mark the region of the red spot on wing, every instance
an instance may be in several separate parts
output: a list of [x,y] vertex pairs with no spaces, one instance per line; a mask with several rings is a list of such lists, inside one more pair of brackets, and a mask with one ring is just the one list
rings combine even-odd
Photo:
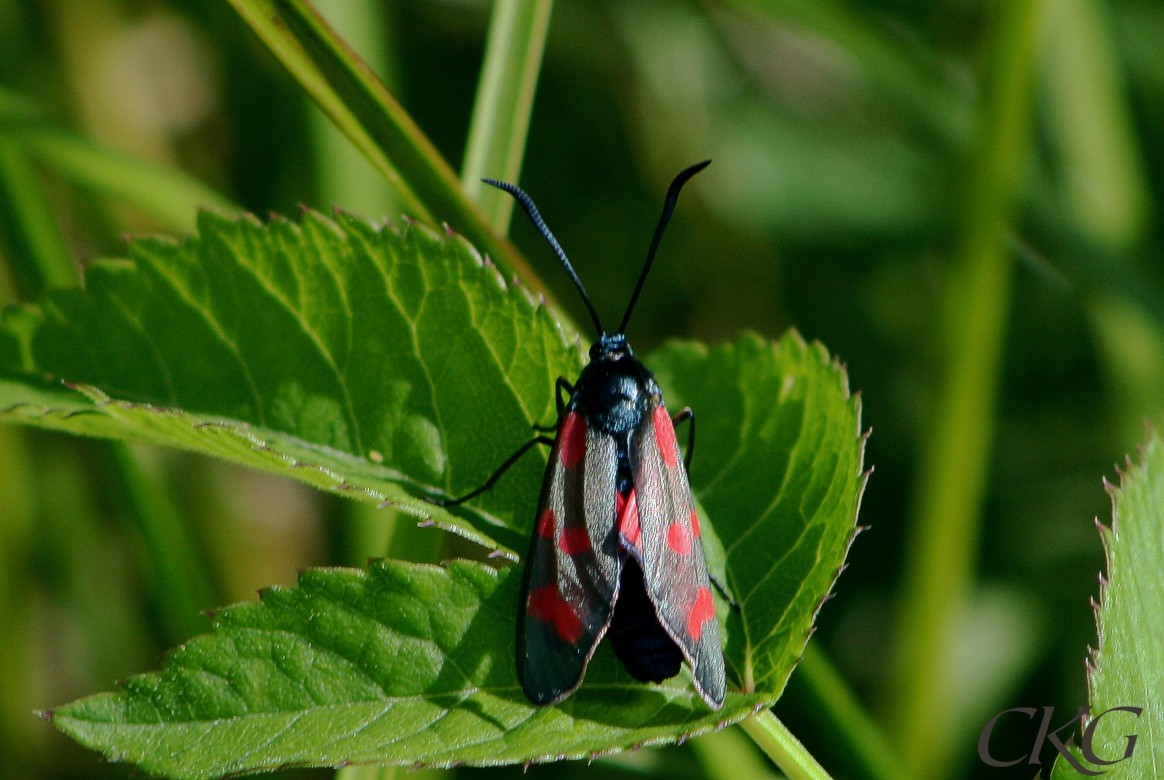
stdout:
[[693,536],[697,538],[700,536],[701,532],[698,516],[696,510],[692,509],[690,520]]
[[704,624],[715,616],[714,603],[709,588],[703,586],[697,591],[697,596],[689,617],[687,631],[694,641],[699,641]]
[[564,468],[568,470],[574,470],[584,458],[586,446],[586,429],[584,421],[578,412],[571,412],[566,419],[559,433],[559,457]]
[[616,511],[619,533],[631,546],[638,548],[641,534],[640,522],[635,491],[631,490],[629,497],[625,498],[620,494],[616,494]]
[[685,556],[691,551],[691,536],[687,529],[680,523],[673,523],[668,526],[667,533],[667,544],[675,553],[681,556]]
[[658,447],[666,465],[670,468],[675,468],[678,462],[678,447],[673,426],[669,415],[664,406],[658,406],[654,412],[654,428]]
[[555,516],[552,508],[547,507],[540,516],[538,521],[537,528],[539,536],[546,539],[552,539],[554,534],[555,522]]
[[574,644],[581,637],[583,625],[581,621],[570,604],[559,594],[554,586],[548,585],[531,591],[528,598],[528,612],[531,617],[541,622],[552,622],[559,637],[569,644]]
[[561,551],[567,555],[576,555],[589,551],[591,548],[590,538],[586,527],[569,527],[562,530],[558,540],[558,546]]

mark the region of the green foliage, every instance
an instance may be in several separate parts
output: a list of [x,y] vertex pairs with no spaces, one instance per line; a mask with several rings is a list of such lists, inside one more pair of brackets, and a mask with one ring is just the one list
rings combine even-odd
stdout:
[[503,0],[493,5],[489,36],[461,172],[463,190],[481,209],[494,229],[502,235],[508,232],[514,204],[509,194],[485,184],[484,179],[489,178],[512,182],[519,181],[533,101],[554,0]]
[[842,564],[853,531],[863,482],[858,402],[849,400],[846,376],[820,344],[808,345],[793,331],[774,346],[753,335],[711,350],[694,343],[673,343],[660,350],[650,362],[673,410],[689,406],[698,412],[697,448],[691,475],[693,489],[725,544],[727,584],[742,610],[729,616],[725,654],[731,672],[744,688],[779,692],[801,653],[817,609]]
[[[439,219],[446,221],[510,270],[525,272],[525,262],[507,241],[498,237],[477,208],[467,199],[453,170],[404,109],[345,42],[341,40],[306,0],[229,0],[237,12],[298,81],[301,86],[387,180],[411,215],[435,226]],[[522,273],[524,278],[533,278],[532,274]]]
[[605,645],[593,662],[585,685],[567,703],[547,709],[531,705],[518,685],[513,660],[513,618],[517,611],[520,572],[515,566],[498,572],[482,564],[455,561],[446,568],[388,561],[375,564],[369,572],[336,569],[305,571],[296,588],[266,590],[262,604],[240,605],[215,614],[216,635],[196,639],[167,656],[163,672],[129,680],[125,692],[91,697],[54,712],[52,722],[83,743],[139,765],[143,770],[175,778],[203,779],[289,764],[337,765],[349,762],[476,764],[587,756],[596,752],[708,730],[719,723],[738,721],[772,696],[732,693],[720,713],[707,710],[684,676],[655,687],[633,681]]
[[[794,323],[846,358],[872,412],[879,477],[862,519],[874,526],[776,710],[835,777],[992,777],[997,770],[975,761],[973,738],[988,716],[1012,705],[1056,704],[1056,725],[1083,701],[1079,660],[1096,635],[1088,599],[1103,553],[1087,520],[1106,510],[1093,480],[1141,438],[1141,421],[1164,408],[1164,306],[1159,268],[1164,135],[1164,6],[1149,0],[931,4],[788,0],[559,4],[538,75],[544,0],[497,0],[491,27],[486,4],[300,0],[0,1],[0,300],[37,304],[6,315],[0,341],[0,775],[60,780],[108,772],[29,711],[104,690],[192,632],[215,589],[244,594],[299,565],[356,561],[391,547],[413,561],[477,548],[404,524],[428,520],[517,558],[541,467],[537,451],[488,498],[450,514],[420,499],[465,489],[552,414],[550,379],[582,363],[547,315],[532,315],[467,253],[460,303],[485,294],[500,326],[478,328],[440,315],[431,321],[445,343],[544,337],[549,356],[513,355],[540,375],[513,392],[488,379],[466,430],[481,440],[452,450],[434,411],[391,406],[411,368],[439,358],[421,344],[390,361],[356,352],[384,382],[381,419],[359,420],[300,325],[336,300],[313,289],[311,306],[282,310],[244,264],[200,288],[179,250],[136,244],[128,264],[98,263],[87,291],[41,297],[42,287],[69,286],[94,257],[123,254],[123,233],[197,231],[196,206],[291,212],[299,202],[327,212],[332,202],[372,217],[404,211],[438,235],[445,222],[537,294],[540,283],[497,230],[512,202],[498,193],[474,196],[483,148],[531,193],[579,267],[600,313],[622,311],[669,176],[697,158],[716,161],[686,192],[633,324],[634,342],[663,379],[672,411],[693,403],[700,423],[694,478],[713,568],[745,606],[738,616],[719,606],[733,679],[772,700],[844,550],[859,486],[854,404],[832,404],[828,424],[804,410],[844,386],[815,347],[746,339],[711,352],[691,343],[643,350],[677,334],[714,341],[750,328],[770,336]],[[1145,705],[1142,719],[1118,713],[1103,720],[1095,748],[1108,759],[1121,755],[1124,734],[1139,733],[1136,760],[1106,773],[1145,776],[1153,741],[1158,606],[1156,443],[1119,494],[1112,532],[1092,703]],[[695,779],[699,768],[679,748],[551,772]],[[200,457],[72,440],[54,431],[140,440],[221,456],[334,492],[325,496]],[[763,717],[743,721],[788,777],[818,776],[806,751],[786,768],[797,741]],[[153,723],[155,743],[118,748],[130,727],[106,721],[110,756],[170,746],[203,728],[254,725],[238,722]],[[535,232],[520,218],[513,233],[572,313],[584,312]],[[198,338],[216,327],[279,346],[291,360],[252,349],[232,365]],[[605,654],[572,706],[535,715],[578,730],[608,728],[614,708],[582,723],[570,715],[599,690]],[[341,299],[367,291],[362,319],[382,323],[396,306],[378,289],[350,283]],[[415,740],[447,739],[472,694]],[[1038,23],[1016,38],[999,21],[1025,8]],[[269,380],[252,403],[229,365]],[[669,722],[660,741],[697,728],[692,709]],[[860,728],[864,703],[884,718],[887,737]],[[365,439],[366,426],[391,427],[391,451]],[[226,653],[224,670],[243,682],[250,659]],[[327,738],[291,727],[281,739],[326,746]],[[242,630],[226,625],[190,647],[214,646]],[[659,695],[689,705],[686,683],[676,680]],[[326,591],[313,571],[290,599]],[[329,691],[359,701],[357,675]],[[309,649],[322,655],[337,637],[320,629]],[[712,748],[725,772],[736,770],[721,739]],[[476,383],[474,352],[454,371]],[[839,502],[811,482],[830,473]],[[148,338],[179,337],[156,358]],[[393,185],[393,205],[362,194]],[[467,566],[485,582],[514,575]],[[505,401],[530,391],[542,409]],[[795,374],[792,398],[781,401],[784,374]],[[817,383],[799,406],[800,377]],[[400,304],[429,307],[430,291]],[[336,149],[368,157],[362,170]],[[330,722],[322,708],[297,721]],[[405,512],[374,510],[386,498]],[[782,586],[804,579],[803,597]]]
[[[1099,526],[1107,561],[1106,579],[1101,578],[1100,602],[1096,610],[1099,644],[1088,663],[1089,702],[1092,716],[1116,707],[1143,707],[1140,717],[1128,712],[1114,712],[1101,718],[1094,731],[1093,749],[1097,757],[1110,761],[1124,757],[1130,734],[1138,735],[1132,758],[1110,766],[1092,767],[1105,772],[1104,778],[1158,778],[1164,776],[1164,743],[1159,736],[1164,718],[1158,707],[1156,693],[1164,684],[1164,663],[1160,649],[1164,641],[1164,546],[1164,442],[1153,430],[1137,464],[1129,463],[1118,488],[1110,487],[1113,507],[1111,527]],[[1061,756],[1055,765],[1054,778],[1080,777]],[[1085,768],[1090,764],[1080,756]]]
[[[53,722],[83,743],[167,776],[200,778],[290,764],[335,765],[347,762],[495,763],[577,756],[687,735],[742,718],[777,699],[811,632],[813,618],[843,564],[863,484],[858,403],[849,397],[845,373],[824,349],[790,333],[775,345],[752,335],[710,351],[694,342],[669,344],[650,359],[674,409],[690,404],[701,412],[693,486],[705,510],[709,561],[740,604],[737,612],[719,604],[733,694],[721,712],[710,713],[682,678],[657,687],[634,682],[604,647],[579,694],[554,709],[531,708],[517,684],[512,659],[519,572],[462,561],[444,569],[387,561],[370,571],[312,570],[293,588],[266,591],[262,604],[230,608],[215,615],[217,634],[195,640],[167,657],[163,673],[132,679],[123,692],[86,699],[57,711]],[[476,509],[454,517],[420,499],[431,493],[458,494],[478,485],[540,423],[554,419],[553,378],[577,375],[581,362],[546,309],[504,283],[465,242],[414,226],[399,233],[340,214],[337,224],[309,212],[299,226],[278,219],[269,226],[203,213],[198,236],[180,244],[154,239],[134,241],[130,261],[105,261],[89,269],[86,291],[51,291],[38,304],[6,311],[0,353],[8,378],[0,383],[0,405],[7,419],[97,436],[138,439],[201,451],[369,498],[391,500],[486,544],[516,546],[528,532],[545,457],[524,459]],[[55,387],[46,377],[64,378],[77,389]]]
[[505,552],[519,543],[532,516],[536,493],[521,489],[539,475],[545,456],[532,455],[476,509],[447,513],[420,499],[436,492],[458,496],[482,483],[502,459],[530,437],[532,424],[553,421],[553,379],[576,374],[582,364],[548,312],[511,288],[460,239],[442,239],[415,225],[399,233],[340,214],[337,223],[309,213],[300,226],[281,220],[264,227],[251,218],[229,219],[204,211],[198,236],[182,243],[150,238],[131,243],[131,261],[105,261],[89,268],[85,292],[55,289],[37,304],[6,311],[0,336],[0,369],[61,378],[80,386],[76,394],[42,390],[25,397],[24,382],[6,382],[0,393],[7,416],[57,429],[185,447],[294,476],[321,487],[346,487],[354,497],[394,504]]
[[[137,207],[175,230],[184,232],[193,231],[198,208],[210,207],[231,210],[237,207],[213,188],[180,169],[137,158],[95,143],[48,120],[39,106],[20,95],[0,86],[0,148],[15,146],[27,152],[71,181],[94,192]],[[40,188],[36,180],[29,176],[22,184],[19,195],[24,198],[35,197]],[[17,233],[26,232],[41,221],[18,213],[23,223],[15,227]],[[54,283],[69,287],[73,273],[70,261]]]
[[195,217],[198,208],[212,207],[231,210],[235,206],[212,188],[181,171],[140,160],[97,145],[73,134],[48,128],[31,128],[20,136],[38,158],[77,184],[116,200],[132,204],[178,231],[187,232],[195,229]]

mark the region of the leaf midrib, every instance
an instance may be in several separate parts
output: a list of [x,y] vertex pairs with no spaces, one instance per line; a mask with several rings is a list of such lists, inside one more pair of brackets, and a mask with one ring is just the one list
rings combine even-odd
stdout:
[[251,373],[248,362],[243,358],[236,343],[227,336],[217,319],[210,310],[199,305],[177,279],[163,267],[149,259],[151,253],[139,253],[140,261],[149,265],[161,279],[168,283],[172,291],[198,316],[205,322],[211,331],[227,349],[234,358],[245,379],[255,405],[260,426],[267,427],[263,399]]
[[171,373],[169,367],[163,359],[155,339],[142,325],[138,318],[132,315],[130,311],[119,298],[112,296],[111,300],[126,321],[130,323],[134,330],[147,341],[154,356],[155,362],[165,381],[167,396],[175,406],[179,403],[176,392],[173,386]]
[[[298,323],[301,331],[315,348],[334,378],[342,394],[345,411],[353,430],[353,446],[356,453],[364,452],[361,427],[355,411],[345,373],[341,372],[335,358],[320,336],[306,320],[303,312],[291,304],[252,263],[244,262],[231,247],[231,251],[239,268],[249,275],[269,297]],[[337,279],[335,286],[344,304],[344,317],[350,346],[352,319],[344,285]],[[309,286],[300,274],[296,264],[288,261],[288,265],[301,289]],[[300,227],[295,226],[299,238],[303,240],[305,246],[314,244]],[[341,233],[341,242],[349,237],[346,230]],[[322,263],[329,273],[333,273],[327,263]]]

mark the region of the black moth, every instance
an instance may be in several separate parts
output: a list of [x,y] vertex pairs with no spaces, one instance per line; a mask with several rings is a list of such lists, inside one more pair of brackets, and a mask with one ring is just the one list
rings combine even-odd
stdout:
[[[589,351],[590,361],[572,387],[565,378],[558,378],[556,438],[537,436],[512,455],[480,489],[445,505],[462,503],[490,489],[500,476],[528,450],[539,443],[552,445],[525,567],[517,627],[517,671],[525,694],[537,705],[560,703],[577,689],[600,640],[609,633],[613,649],[632,677],[656,683],[677,675],[686,659],[698,693],[711,708],[721,708],[726,693],[725,668],[700,531],[687,475],[694,439],[694,418],[689,408],[672,420],[650,370],[635,358],[624,332],[684,183],[710,163],[706,160],[683,171],[673,180],[643,268],[617,333],[605,332],[577,274],[528,195],[510,183],[484,180],[514,195],[556,254],[577,288],[601,336]],[[682,461],[672,422],[689,421],[688,462]]]

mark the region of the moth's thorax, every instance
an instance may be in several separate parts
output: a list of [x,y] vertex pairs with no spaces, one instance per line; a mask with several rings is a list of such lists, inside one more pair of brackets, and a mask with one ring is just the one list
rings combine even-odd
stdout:
[[635,358],[629,345],[622,334],[604,335],[590,349],[590,362],[583,370],[576,384],[572,404],[590,423],[609,435],[618,436],[638,427],[652,400],[658,403],[661,393],[649,369]]

